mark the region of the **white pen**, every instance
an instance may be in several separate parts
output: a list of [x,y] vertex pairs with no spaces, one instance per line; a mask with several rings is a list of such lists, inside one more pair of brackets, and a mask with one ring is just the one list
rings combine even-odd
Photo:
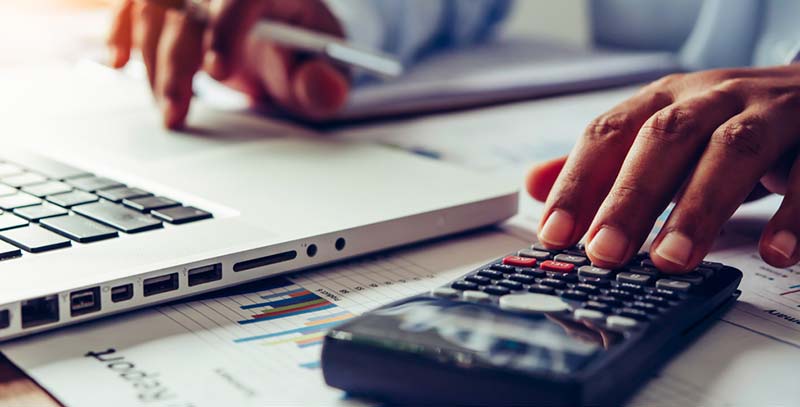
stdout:
[[[403,73],[403,66],[395,57],[376,50],[370,50],[358,47],[340,38],[330,35],[279,22],[267,20],[261,20],[252,28],[251,35],[276,43],[289,48],[324,56],[333,61],[366,71],[372,74],[388,78],[397,77]],[[205,0],[147,0],[164,7],[183,10],[193,18],[203,22],[208,20],[208,6]]]

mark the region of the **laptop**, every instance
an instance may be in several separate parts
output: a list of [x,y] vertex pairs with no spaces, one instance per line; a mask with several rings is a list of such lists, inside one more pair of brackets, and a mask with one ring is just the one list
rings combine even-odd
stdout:
[[290,125],[194,105],[190,122],[194,127],[186,134],[164,131],[145,87],[139,82],[122,81],[107,72],[90,70],[49,76],[36,86],[47,90],[46,97],[36,92],[6,93],[6,104],[11,110],[3,126],[3,147],[0,151],[0,322],[1,341],[202,293],[278,274],[305,269],[385,249],[498,223],[517,212],[517,191],[513,184],[423,157],[377,145],[341,141]]

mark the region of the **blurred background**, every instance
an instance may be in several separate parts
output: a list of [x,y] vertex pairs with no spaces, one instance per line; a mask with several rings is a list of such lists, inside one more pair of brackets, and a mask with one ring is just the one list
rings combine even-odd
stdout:
[[[104,58],[104,39],[110,23],[110,12],[115,0],[1,0],[0,5],[0,50],[0,70],[45,68],[50,64],[65,63],[86,57],[95,58]],[[504,33],[550,39],[578,46],[587,46],[589,42],[588,11],[587,2],[583,0],[562,0],[557,2],[540,0],[515,1],[515,8],[502,28]]]

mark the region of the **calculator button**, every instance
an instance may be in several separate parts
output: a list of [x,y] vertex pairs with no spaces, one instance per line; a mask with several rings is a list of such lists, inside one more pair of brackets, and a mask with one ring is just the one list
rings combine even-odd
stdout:
[[578,281],[578,279],[577,275],[570,273],[550,272],[549,274],[548,272],[548,277],[556,279],[567,282],[574,283]]
[[701,275],[706,279],[707,279],[713,276],[714,272],[714,270],[710,268],[700,267],[694,270]]
[[518,252],[516,256],[522,257],[533,258],[539,260],[539,261],[548,260],[551,256],[550,252],[537,250],[527,249],[523,249]]
[[452,284],[451,287],[457,290],[477,290],[479,286],[475,283],[467,281],[457,281]]
[[633,298],[633,294],[631,292],[623,290],[617,289],[610,289],[609,291],[608,289],[608,294],[613,297],[623,301],[632,299]]
[[651,303],[640,301],[635,301],[631,304],[631,308],[634,308],[645,312],[649,314],[654,314],[658,313],[658,307],[655,305]]
[[559,298],[554,296],[534,293],[525,293],[523,294],[517,294],[505,295],[499,299],[499,304],[500,308],[508,311],[529,312],[556,312],[568,310],[570,308],[568,304]]
[[701,274],[692,272],[694,273],[690,273],[682,275],[670,275],[670,279],[687,282],[693,285],[700,285],[705,280]]
[[629,272],[622,272],[617,275],[617,281],[621,283],[629,283],[641,285],[645,285],[649,283],[653,280],[653,277],[649,275],[635,273]]
[[556,261],[551,260],[547,260],[540,264],[540,268],[547,271],[566,273],[572,272],[576,266],[574,264]]
[[626,283],[619,283],[617,286],[618,289],[629,291],[633,293],[637,293],[643,291],[643,287],[641,285],[630,283],[624,282]]
[[455,298],[459,296],[459,292],[454,289],[446,287],[440,287],[431,291],[431,295],[435,297],[442,298]]
[[479,271],[477,274],[484,277],[492,279],[500,279],[504,278],[503,273],[502,273],[498,271],[487,269],[486,269]]
[[519,282],[510,280],[502,280],[497,283],[497,285],[508,288],[508,289],[513,290],[520,290],[523,288],[523,284]]
[[671,300],[680,300],[681,298],[678,294],[678,293],[670,289],[657,289],[654,293],[655,295]]
[[540,284],[534,284],[529,287],[528,291],[533,293],[550,294],[555,294],[555,288],[548,286]]
[[588,298],[588,294],[584,292],[576,290],[566,290],[561,294],[562,298],[570,299],[573,300],[584,301]]
[[661,275],[661,274],[658,269],[652,268],[636,266],[635,266],[633,267],[629,267],[627,270],[632,273],[648,275],[649,276],[657,277]]
[[520,274],[528,275],[529,276],[543,278],[547,276],[546,272],[542,270],[538,269],[528,268],[518,268],[517,271]]
[[599,290],[596,286],[589,284],[584,283],[580,283],[575,285],[575,289],[578,290],[591,294],[596,294]]
[[660,296],[652,295],[646,295],[643,297],[643,301],[662,307],[667,307],[670,305],[668,300],[665,298]]
[[587,301],[584,305],[585,308],[602,312],[608,312],[613,308],[609,305],[601,302],[595,301]]
[[536,243],[531,246],[532,251],[533,250],[539,251],[543,251],[551,253],[557,252],[556,250],[552,250],[547,248],[543,245],[540,243]]
[[465,278],[465,280],[479,285],[487,285],[491,283],[491,279],[489,278],[477,275],[473,275]]
[[533,284],[535,281],[534,277],[529,275],[523,274],[514,274],[510,276],[507,279],[517,282],[525,284]]
[[583,266],[579,268],[578,272],[579,276],[601,278],[607,278],[611,277],[613,273],[612,270],[586,265],[588,266]]
[[588,263],[588,261],[586,257],[568,254],[559,254],[554,257],[554,261],[573,264],[577,266],[582,266]]
[[703,261],[700,263],[700,267],[702,267],[710,269],[714,271],[718,271],[725,267],[723,266],[725,265],[715,262]]
[[473,290],[469,290],[462,293],[462,298],[467,301],[474,302],[487,302],[491,300],[491,296],[485,292]]
[[488,267],[491,269],[502,273],[515,273],[516,271],[516,267],[508,265],[502,264],[494,264]]
[[619,315],[625,317],[631,318],[636,320],[643,321],[647,320],[648,316],[646,312],[639,309],[631,308],[624,308],[619,311]]
[[508,289],[508,288],[496,285],[494,285],[484,286],[483,291],[489,294],[496,295],[505,295],[510,293],[512,291]]
[[563,281],[550,278],[547,278],[540,280],[539,284],[559,289],[566,287],[566,283]]
[[607,317],[606,321],[607,327],[614,329],[620,329],[625,330],[633,328],[637,326],[638,322],[634,319],[622,316],[615,315]]
[[606,279],[593,277],[581,277],[579,280],[584,283],[592,285],[598,287],[605,288],[609,287],[610,283],[610,281]]
[[576,309],[573,315],[576,320],[580,320],[601,321],[607,317],[603,313],[596,310],[588,309]]
[[530,258],[518,256],[508,256],[503,259],[503,264],[506,265],[520,267],[534,267],[538,261],[534,258]]
[[618,306],[622,304],[621,300],[617,298],[609,296],[598,296],[594,298],[596,302],[600,302],[608,305],[613,307],[614,306]]
[[680,292],[688,292],[691,288],[691,283],[669,279],[661,279],[656,282],[656,287],[660,289],[666,289],[675,291]]

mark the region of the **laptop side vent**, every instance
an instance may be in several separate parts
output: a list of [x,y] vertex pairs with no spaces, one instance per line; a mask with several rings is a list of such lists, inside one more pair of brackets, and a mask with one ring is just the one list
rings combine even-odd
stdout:
[[271,255],[235,263],[233,267],[234,272],[244,271],[256,268],[293,260],[297,257],[297,252],[294,250]]

